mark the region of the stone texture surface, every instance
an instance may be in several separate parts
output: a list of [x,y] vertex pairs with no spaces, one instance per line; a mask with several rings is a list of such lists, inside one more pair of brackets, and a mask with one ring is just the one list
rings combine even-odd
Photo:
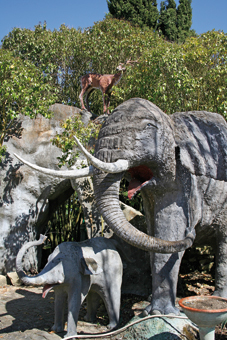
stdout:
[[21,286],[21,282],[16,272],[8,272],[7,275],[8,280],[10,281],[11,285],[16,286]]
[[[121,333],[124,339],[131,340],[135,339],[136,340],[141,339],[146,340],[144,339],[163,340],[175,340],[188,339],[193,340],[197,339],[197,333],[191,323],[188,319],[182,319],[175,317],[176,318],[161,317],[157,317],[146,320],[141,319],[141,316],[136,316],[129,322],[132,323],[138,320],[138,321],[142,321],[128,328],[127,331]],[[186,317],[182,312],[181,317]]]
[[[112,162],[122,159],[127,160],[131,179],[129,186],[131,195],[141,190],[144,210],[146,217],[148,237],[129,224],[123,216],[119,207],[119,186],[124,172],[111,173],[95,172],[93,178],[94,192],[99,210],[106,222],[117,235],[135,246],[154,253],[151,260],[152,276],[152,298],[151,303],[146,310],[148,314],[152,311],[158,311],[162,314],[177,314],[178,310],[174,304],[177,291],[177,283],[181,260],[186,249],[192,246],[193,242],[200,242],[201,246],[210,244],[216,248],[215,262],[216,266],[215,285],[216,289],[215,294],[227,298],[227,177],[226,173],[227,159],[226,155],[227,145],[227,124],[225,120],[220,114],[202,111],[185,112],[168,115],[163,112],[154,104],[146,100],[138,98],[131,98],[120,105],[109,115],[100,131],[96,147],[95,156],[100,160],[106,162]],[[139,276],[144,275],[141,269]]]
[[[61,192],[61,199],[73,192],[71,185],[69,180],[61,180],[51,177],[48,178],[41,174],[37,173],[21,163],[15,158],[14,153],[18,154],[22,157],[41,166],[57,169],[57,157],[61,155],[61,151],[57,147],[52,145],[51,140],[55,134],[61,131],[60,123],[68,117],[75,115],[81,116],[80,114],[81,110],[59,104],[55,104],[50,109],[55,112],[52,119],[48,120],[39,115],[34,121],[28,117],[20,116],[18,123],[18,133],[5,141],[7,148],[7,152],[5,160],[0,165],[0,253],[0,273],[4,274],[9,271],[13,271],[15,267],[15,257],[18,251],[24,242],[34,240],[38,233],[42,232],[43,224],[48,217],[50,201],[54,202]],[[33,268],[37,268],[37,255],[35,249],[32,248],[25,259],[25,269]]]

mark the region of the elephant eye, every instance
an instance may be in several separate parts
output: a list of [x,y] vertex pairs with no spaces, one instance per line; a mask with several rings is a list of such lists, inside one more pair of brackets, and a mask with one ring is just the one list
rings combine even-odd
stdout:
[[147,123],[145,128],[148,128],[153,127],[157,128],[157,126],[151,123]]

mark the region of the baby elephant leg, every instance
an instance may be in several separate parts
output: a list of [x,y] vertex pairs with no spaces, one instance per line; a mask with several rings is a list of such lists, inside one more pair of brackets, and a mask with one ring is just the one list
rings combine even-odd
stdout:
[[115,271],[113,267],[113,271],[115,274],[115,276],[112,275],[111,278],[107,279],[105,284],[103,284],[103,288],[100,293],[103,299],[108,313],[109,319],[109,323],[107,327],[110,329],[114,328],[118,325],[119,321],[120,312],[121,292],[122,271],[121,267],[119,266],[120,268],[116,268],[116,270]]
[[89,277],[88,276],[83,279],[85,280],[80,280],[78,276],[76,281],[75,280],[69,288],[68,293],[68,317],[67,332],[67,336],[77,335],[77,329],[76,331],[80,307],[83,302],[89,291],[90,285]]
[[95,322],[96,320],[96,316],[97,310],[100,305],[100,299],[101,299],[99,295],[94,291],[90,291],[88,294],[86,299],[87,303],[87,313],[84,318],[86,321],[91,322]]
[[110,289],[110,291],[108,294],[107,292],[101,293],[104,303],[108,313],[109,319],[109,323],[107,326],[108,329],[112,329],[116,327],[117,326],[119,322],[120,310],[120,293],[118,293],[118,288],[115,288],[115,290],[113,293],[113,289]]
[[52,328],[52,330],[58,333],[64,331],[64,312],[67,299],[67,292],[64,288],[63,286],[57,286],[54,288],[55,294],[55,319],[54,324]]

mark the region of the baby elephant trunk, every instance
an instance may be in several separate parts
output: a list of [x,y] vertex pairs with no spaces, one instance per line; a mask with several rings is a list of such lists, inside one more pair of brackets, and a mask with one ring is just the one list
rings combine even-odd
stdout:
[[22,260],[25,253],[30,247],[35,246],[41,245],[45,241],[47,237],[41,234],[39,240],[26,243],[22,247],[19,251],[16,258],[16,269],[18,276],[22,282],[26,285],[41,285],[45,283],[45,277],[42,275],[38,274],[38,275],[33,277],[27,276],[23,270]]

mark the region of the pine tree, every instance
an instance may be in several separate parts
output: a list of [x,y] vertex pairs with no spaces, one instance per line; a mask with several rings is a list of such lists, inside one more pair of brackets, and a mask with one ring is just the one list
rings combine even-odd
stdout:
[[160,5],[160,13],[159,17],[158,30],[164,35],[165,31],[165,27],[166,15],[166,8],[165,3],[163,0]]
[[174,0],[169,0],[166,6],[167,10],[170,9],[176,9],[176,4]]
[[124,19],[130,21],[134,24],[141,26],[139,27],[147,26],[155,30],[157,27],[157,25],[159,14],[157,7],[157,0],[107,0],[108,8],[113,17],[119,19]]
[[159,29],[166,38],[170,41],[176,41],[177,39],[177,15],[176,4],[174,0],[170,0],[165,2],[163,0],[161,3],[161,7],[160,12],[159,23],[158,27]]
[[186,38],[190,35],[190,30],[192,23],[192,15],[191,0],[180,0],[179,3],[179,5],[177,9],[177,21],[178,37],[178,41],[180,42],[184,42]]

